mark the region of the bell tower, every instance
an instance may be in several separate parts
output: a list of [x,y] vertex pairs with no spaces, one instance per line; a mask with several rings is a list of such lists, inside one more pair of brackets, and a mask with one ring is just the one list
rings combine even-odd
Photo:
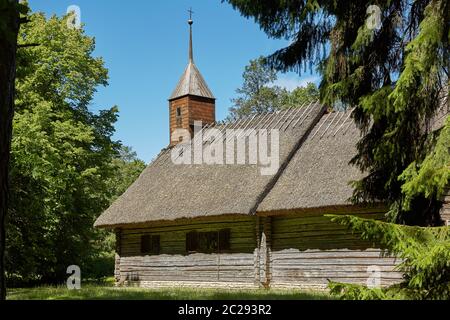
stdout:
[[193,11],[189,9],[190,17],[188,21],[189,27],[189,59],[188,64],[175,89],[169,98],[170,138],[170,146],[176,145],[180,140],[173,136],[173,132],[177,129],[184,129],[189,131],[192,137],[194,130],[194,121],[202,121],[203,125],[209,124],[215,122],[215,98],[206,83],[203,77],[194,62],[192,40],[192,27],[193,23],[192,16]]

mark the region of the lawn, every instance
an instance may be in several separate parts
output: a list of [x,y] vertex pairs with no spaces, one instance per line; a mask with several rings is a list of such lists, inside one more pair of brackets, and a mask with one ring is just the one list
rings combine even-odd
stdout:
[[148,300],[210,300],[219,299],[254,300],[258,299],[277,300],[293,299],[306,300],[323,300],[332,298],[327,293],[307,291],[274,289],[270,290],[260,289],[256,290],[230,290],[208,289],[167,288],[163,289],[123,288],[117,288],[106,285],[97,285],[89,284],[84,286],[79,290],[69,290],[62,286],[58,287],[46,286],[31,288],[23,288],[9,289],[7,299],[12,300]]

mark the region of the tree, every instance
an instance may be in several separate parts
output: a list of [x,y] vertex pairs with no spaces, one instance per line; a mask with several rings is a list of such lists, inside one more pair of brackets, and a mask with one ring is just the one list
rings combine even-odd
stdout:
[[[124,193],[128,188],[139,176],[145,168],[145,163],[137,157],[137,154],[130,147],[124,146],[120,146],[118,155],[111,162],[114,174],[108,177],[107,186],[108,184],[109,203],[111,203]],[[115,247],[115,233],[105,230],[97,230],[94,234],[95,237],[91,239],[91,249],[83,270],[84,274],[94,279],[100,279],[111,275],[114,267]]]
[[300,106],[309,101],[317,100],[319,96],[317,87],[312,83],[308,83],[306,87],[298,87],[291,92],[273,84],[277,79],[277,73],[273,68],[267,67],[262,56],[257,59],[251,60],[249,64],[245,68],[243,75],[243,86],[235,91],[239,96],[231,101],[234,105],[230,109],[229,119],[233,119],[252,114],[257,114],[265,112],[270,112],[290,107]]
[[299,106],[305,103],[313,101],[318,101],[320,97],[319,95],[319,91],[317,87],[314,83],[308,82],[305,87],[299,87],[295,88],[292,92],[291,91],[288,97],[293,104]]
[[145,168],[146,166],[144,162],[138,158],[136,152],[133,151],[131,147],[122,146],[119,151],[119,155],[117,158],[113,159],[112,164],[115,169],[115,174],[111,176],[108,184],[110,186],[112,195],[111,202],[124,193],[127,189],[139,176]]
[[6,299],[5,272],[4,256],[5,250],[5,220],[8,210],[8,204],[9,186],[8,182],[9,176],[8,172],[10,159],[10,150],[12,131],[12,123],[14,111],[14,103],[16,63],[17,39],[20,23],[20,13],[26,13],[27,9],[26,6],[19,4],[18,0],[0,0],[0,300]]
[[266,68],[263,64],[263,57],[250,61],[249,65],[246,66],[243,75],[243,86],[235,91],[240,96],[232,100],[234,106],[230,108],[230,118],[236,118],[255,113],[259,113],[271,111],[279,107],[280,101],[279,96],[282,89],[275,86],[268,86],[277,79],[276,72],[270,68]]
[[360,218],[353,216],[330,216],[334,222],[344,225],[361,235],[363,239],[382,245],[388,255],[394,255],[400,259],[397,269],[403,273],[403,282],[385,288],[369,288],[359,285],[330,282],[329,286],[332,294],[337,294],[343,299],[357,300],[390,299],[429,299],[450,300],[450,227],[442,227],[428,228],[413,226],[407,226]]
[[53,283],[59,282],[66,278],[66,268],[70,265],[79,265],[85,277],[87,270],[92,269],[89,265],[103,248],[101,241],[102,234],[93,228],[94,219],[111,203],[112,191],[107,182],[116,172],[112,160],[118,156],[120,143],[112,140],[118,109],[113,107],[95,114],[88,109],[98,85],[107,85],[107,70],[102,59],[91,56],[95,47],[94,39],[85,35],[83,29],[68,28],[67,17],[61,18],[54,16],[48,19],[42,14],[38,13],[30,16],[30,22],[21,27],[19,38],[39,45],[18,51],[16,110],[14,120],[11,159],[11,202],[7,223],[8,230],[6,263],[9,281],[41,281]]
[[[322,103],[355,107],[353,118],[365,134],[357,145],[358,153],[351,162],[367,173],[366,177],[354,184],[354,202],[383,201],[390,204],[390,220],[406,223],[438,224],[437,213],[442,189],[436,186],[443,181],[433,175],[424,177],[427,181],[427,191],[405,187],[414,176],[410,174],[413,165],[419,171],[426,167],[423,162],[434,151],[438,135],[446,134],[445,130],[430,132],[427,126],[444,99],[447,105],[448,81],[450,1],[441,0],[400,0],[380,2],[366,1],[353,2],[345,1],[271,1],[227,0],[246,17],[252,17],[270,37],[291,39],[288,47],[278,50],[266,59],[268,67],[273,68],[277,71],[301,70],[302,66],[316,64],[322,76],[320,91]],[[450,162],[448,153],[444,156],[446,163]]]

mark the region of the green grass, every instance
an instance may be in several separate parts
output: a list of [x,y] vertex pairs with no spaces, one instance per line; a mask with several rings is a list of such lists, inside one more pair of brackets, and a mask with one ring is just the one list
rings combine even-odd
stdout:
[[263,299],[274,300],[278,299],[283,300],[287,299],[312,300],[320,300],[331,299],[331,296],[324,292],[313,292],[294,290],[267,290],[263,289],[247,290],[230,290],[208,289],[171,288],[157,289],[127,288],[117,288],[107,285],[90,284],[82,286],[81,290],[69,290],[63,286],[59,287],[45,286],[33,288],[8,289],[7,299],[12,300],[185,300],[200,300],[229,299],[244,300]]

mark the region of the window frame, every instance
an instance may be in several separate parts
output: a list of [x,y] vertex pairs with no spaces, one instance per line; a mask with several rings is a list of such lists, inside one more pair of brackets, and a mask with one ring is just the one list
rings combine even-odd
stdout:
[[215,253],[223,253],[230,252],[231,248],[231,230],[232,229],[228,228],[221,229],[212,231],[201,231],[193,230],[186,233],[185,241],[187,253],[204,253],[208,254]]
[[159,255],[161,250],[161,238],[159,234],[142,234],[140,237],[140,254],[147,255]]

